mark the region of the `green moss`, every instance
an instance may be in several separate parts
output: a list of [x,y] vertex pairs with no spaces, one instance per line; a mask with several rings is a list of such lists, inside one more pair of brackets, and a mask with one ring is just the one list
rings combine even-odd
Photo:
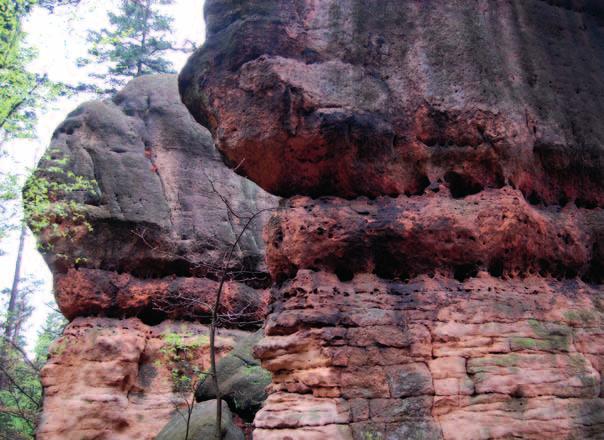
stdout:
[[586,371],[587,365],[587,363],[585,359],[582,355],[572,355],[570,356],[569,357],[569,362],[570,366],[576,373],[580,373]]
[[595,377],[591,374],[591,370],[589,368],[589,364],[585,358],[581,355],[573,355],[569,357],[569,365],[574,373],[580,380],[585,387],[593,387],[597,385]]
[[194,350],[209,345],[209,337],[205,335],[199,335],[195,337],[189,333],[184,333],[166,332],[163,336],[165,346],[163,350],[165,352],[171,352],[181,350]]
[[524,349],[535,350],[540,349],[540,343],[545,342],[536,339],[519,337],[512,337],[511,340],[512,350],[515,347],[523,348]]
[[159,350],[163,357],[163,362],[159,361],[171,372],[174,392],[189,391],[197,386],[196,385],[206,374],[201,371],[196,358],[196,353],[199,348],[209,345],[209,338],[203,334],[195,337],[189,333],[182,334],[173,332],[166,332],[163,336],[164,346]]
[[570,342],[570,338],[566,336],[552,336],[546,339],[538,339],[527,337],[512,337],[510,340],[510,345],[513,351],[522,349],[540,351],[563,351],[565,352],[569,350]]
[[516,365],[519,361],[519,356],[514,354],[507,355],[501,355],[490,358],[486,358],[477,360],[479,364],[483,364],[484,365],[479,365],[480,370],[484,371],[481,367],[490,367],[492,363],[492,365],[500,367],[512,367]]
[[382,440],[383,438],[382,434],[374,432],[366,431],[365,430],[362,434],[362,439],[365,440]]
[[510,340],[513,350],[515,346],[520,349],[538,350],[545,351],[568,351],[570,346],[572,332],[570,327],[556,323],[544,322],[533,319],[530,319],[528,322],[536,338],[526,337],[514,337]]
[[579,309],[577,310],[571,310],[564,313],[564,318],[569,321],[576,323],[585,324],[593,324],[601,322],[601,314],[600,314],[594,310]]

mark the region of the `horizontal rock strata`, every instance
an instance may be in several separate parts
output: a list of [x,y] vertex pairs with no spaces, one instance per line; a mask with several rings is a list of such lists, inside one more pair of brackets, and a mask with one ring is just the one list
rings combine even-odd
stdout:
[[282,287],[266,326],[267,337],[256,347],[256,354],[273,374],[273,394],[256,418],[259,438],[333,438],[446,439],[539,438],[598,438],[604,428],[602,381],[604,348],[598,338],[604,331],[604,291],[576,280],[555,281],[532,276],[522,280],[501,280],[483,272],[463,282],[440,276],[419,276],[405,283],[385,280],[369,274],[358,274],[352,281],[340,282],[334,274],[301,270],[294,279]]
[[[223,163],[208,131],[195,122],[179,99],[175,75],[157,75],[135,79],[110,100],[83,103],[56,129],[50,146],[35,175],[47,187],[41,198],[47,198],[50,206],[46,212],[34,212],[30,219],[54,276],[55,297],[63,314],[72,321],[55,345],[42,375],[44,406],[38,437],[42,440],[76,439],[81,440],[152,440],[186,403],[194,400],[194,389],[177,392],[166,358],[175,340],[192,346],[190,367],[202,372],[209,368],[208,327],[212,309],[222,279],[222,299],[218,316],[220,326],[250,330],[220,330],[217,354],[221,357],[262,324],[268,309],[270,277],[264,261],[263,226],[279,200],[248,180],[235,174]],[[254,412],[265,397],[263,393],[254,407]],[[257,366],[265,381],[268,374]],[[254,418],[248,409],[244,416]],[[243,433],[235,429],[236,439]]]
[[[77,269],[71,268],[64,274],[55,274],[56,297],[61,306],[63,314],[70,319],[80,316],[96,315],[105,316],[137,316],[149,323],[156,323],[166,319],[192,320],[210,316],[219,282],[206,278],[184,277],[167,277],[156,279],[140,279],[127,273],[121,274],[94,269],[81,268]],[[263,320],[266,314],[269,300],[269,289],[255,289],[243,283],[235,281],[227,281],[223,286],[222,299],[222,313],[236,318],[231,324],[254,324]]]
[[[137,316],[152,324],[167,318],[188,319],[208,316],[208,298],[212,296],[222,275],[224,255],[235,241],[250,214],[262,213],[244,232],[227,269],[237,272],[230,280],[225,306],[229,312],[247,312],[239,321],[259,322],[266,312],[263,298],[270,281],[264,262],[263,224],[279,201],[248,180],[238,176],[223,164],[208,131],[194,121],[180,101],[175,75],[158,75],[135,79],[110,100],[88,102],[77,108],[56,130],[47,153],[38,166],[37,175],[49,182],[51,199],[77,206],[73,215],[48,215],[49,226],[39,231],[39,240],[55,276],[56,297],[62,312],[70,319],[79,316],[96,315],[116,317]],[[52,185],[73,184],[76,178],[89,187],[67,192],[52,191]],[[241,292],[242,298],[232,298]]]
[[600,116],[604,109],[604,11],[597,1],[490,0],[322,0],[206,1],[207,41],[190,59],[178,80],[183,101],[196,119],[211,130],[217,146],[234,169],[274,194],[290,197],[266,224],[267,262],[275,283],[264,338],[254,352],[273,376],[270,396],[255,420],[258,439],[406,439],[598,439],[604,437],[601,349],[604,259],[604,125]]
[[604,279],[604,216],[601,210],[579,209],[573,206],[544,208],[530,205],[519,191],[507,187],[500,190],[489,190],[458,200],[452,199],[447,189],[421,197],[378,198],[374,200],[359,198],[351,201],[342,199],[297,197],[289,200],[287,208],[276,213],[267,228],[267,260],[273,274],[280,278],[291,276],[299,268],[331,271],[347,278],[358,272],[375,273],[386,278],[407,278],[418,274],[441,272],[463,279],[483,269],[497,276],[514,276],[532,274],[557,277],[581,277],[601,283]]

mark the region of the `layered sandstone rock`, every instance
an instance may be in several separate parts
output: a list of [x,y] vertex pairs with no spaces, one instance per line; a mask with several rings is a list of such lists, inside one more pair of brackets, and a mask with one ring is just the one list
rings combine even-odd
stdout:
[[[192,350],[190,362],[201,372],[209,368],[208,328],[209,314],[226,267],[228,275],[222,290],[220,325],[248,329],[219,331],[217,351],[220,358],[257,329],[267,313],[270,279],[264,260],[263,225],[279,200],[230,170],[222,161],[207,130],[196,123],[181,103],[174,74],[137,78],[110,100],[84,103],[57,128],[45,158],[40,163],[36,174],[48,184],[50,200],[67,212],[52,211],[41,219],[32,217],[44,226],[38,237],[54,275],[56,300],[63,314],[72,321],[54,346],[43,373],[44,405],[39,440],[82,439],[154,439],[185,401],[193,399],[194,389],[180,394],[173,379],[169,354],[176,338]],[[224,257],[241,234],[230,261]],[[259,215],[244,229],[249,217]]]
[[196,119],[210,128],[219,148],[236,170],[275,194],[293,196],[269,221],[266,231],[268,265],[275,281],[271,312],[255,354],[273,375],[270,397],[254,421],[258,439],[464,439],[595,439],[604,437],[603,352],[599,338],[604,332],[604,155],[602,113],[604,109],[604,9],[595,1],[541,1],[302,0],[246,2],[211,0],[205,3],[209,38],[180,75],[180,94]]
[[[105,318],[77,318],[68,326],[63,335],[52,346],[48,362],[42,371],[42,383],[44,387],[44,404],[42,421],[37,436],[41,439],[70,439],[153,440],[171,418],[176,408],[184,406],[184,397],[173,391],[172,368],[166,350],[168,337],[180,337],[183,344],[187,344],[194,348],[190,354],[201,369],[209,369],[209,351],[208,328],[202,324],[165,321],[157,326],[148,326],[135,318],[120,320]],[[217,352],[220,357],[231,350],[239,339],[246,336],[245,332],[234,330],[221,330],[217,339]]]
[[525,200],[520,191],[507,187],[500,190],[487,190],[460,201],[453,199],[446,188],[436,193],[429,191],[422,197],[381,197],[374,200],[359,198],[352,200],[300,197],[290,199],[287,209],[277,212],[267,228],[268,264],[276,279],[286,279],[302,268],[338,273],[343,278],[352,277],[354,273],[375,273],[386,278],[405,278],[425,273],[445,273],[462,280],[483,270],[497,276],[514,276],[536,274],[558,278],[578,276],[590,281],[604,282],[603,260],[604,254],[604,217],[601,209],[593,210],[555,207],[536,209]]
[[600,336],[604,331],[604,290],[575,280],[558,281],[537,276],[520,279],[503,280],[482,272],[463,282],[439,275],[431,277],[422,275],[405,282],[386,280],[370,274],[358,274],[352,281],[342,282],[333,274],[300,270],[294,279],[284,284],[277,299],[278,311],[271,315],[266,325],[267,338],[257,346],[256,353],[273,375],[273,394],[256,418],[258,438],[337,438],[442,439],[543,438],[600,438],[604,429],[604,402],[601,386],[603,362]]

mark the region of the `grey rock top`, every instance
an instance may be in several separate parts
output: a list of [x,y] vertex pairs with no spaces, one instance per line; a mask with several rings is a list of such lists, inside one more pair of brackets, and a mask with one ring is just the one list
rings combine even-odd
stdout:
[[[144,236],[151,247],[158,246],[156,254],[178,255],[193,263],[209,263],[218,259],[227,246],[234,241],[242,226],[241,221],[229,211],[242,216],[276,206],[279,201],[248,180],[237,175],[223,163],[208,131],[194,121],[180,101],[175,75],[159,75],[136,78],[110,100],[88,102],[81,105],[56,129],[49,150],[49,160],[42,160],[39,166],[41,170],[49,169],[54,160],[66,156],[69,160],[67,167],[77,175],[98,182],[95,194],[78,195],[96,232],[79,244],[87,248],[85,257],[95,269],[126,270],[138,259],[134,243]],[[263,270],[263,243],[261,237],[263,219],[253,223],[242,241],[238,254],[250,270]],[[55,254],[63,250],[69,254],[78,252],[71,243],[54,243]]]

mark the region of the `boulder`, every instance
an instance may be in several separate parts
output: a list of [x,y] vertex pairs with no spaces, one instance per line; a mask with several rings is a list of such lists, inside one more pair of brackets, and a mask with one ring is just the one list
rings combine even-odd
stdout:
[[[155,440],[210,440],[215,438],[216,408],[216,400],[196,403],[190,417],[188,438],[186,437],[187,429],[187,422],[188,414],[186,408],[176,412],[172,418],[157,436]],[[233,424],[232,416],[228,406],[225,402],[222,402],[222,438],[219,440],[244,440],[244,434],[238,427]]]
[[[231,410],[247,422],[252,422],[255,415],[261,407],[267,397],[267,388],[271,383],[271,374],[261,366],[259,360],[255,359],[252,352],[255,344],[259,342],[263,335],[261,330],[240,341],[227,356],[223,357],[217,364],[217,372],[220,390],[222,397],[229,405]],[[196,390],[196,399],[201,402],[216,398],[216,393],[212,377],[206,377]]]
[[[70,215],[47,214],[49,223],[42,228],[35,228],[42,248],[55,276],[56,297],[61,310],[70,319],[84,315],[139,316],[147,322],[156,323],[167,318],[177,319],[207,316],[210,303],[222,274],[222,257],[237,238],[249,216],[259,214],[243,234],[227,267],[247,281],[240,283],[230,278],[225,309],[242,321],[258,321],[264,315],[269,278],[264,263],[263,225],[279,200],[248,180],[237,175],[224,165],[208,131],[194,121],[180,101],[175,75],[154,75],[135,79],[111,99],[82,104],[55,130],[49,149],[39,164],[36,176],[49,183],[51,200],[75,207]],[[61,190],[61,185],[70,185],[69,190]],[[58,190],[51,189],[54,184],[60,185]]]

